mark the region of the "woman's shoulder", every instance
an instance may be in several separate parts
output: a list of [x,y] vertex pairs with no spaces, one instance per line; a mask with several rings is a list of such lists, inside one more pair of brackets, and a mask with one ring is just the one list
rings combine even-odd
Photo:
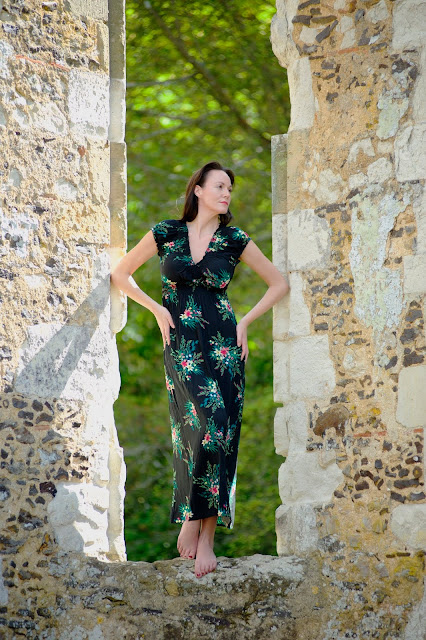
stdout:
[[167,219],[160,221],[152,226],[151,229],[154,233],[160,236],[165,236],[174,231],[180,228],[182,224],[180,220],[174,219]]
[[227,229],[230,236],[235,240],[247,240],[247,241],[251,239],[248,233],[240,227],[235,225],[227,225],[225,228]]

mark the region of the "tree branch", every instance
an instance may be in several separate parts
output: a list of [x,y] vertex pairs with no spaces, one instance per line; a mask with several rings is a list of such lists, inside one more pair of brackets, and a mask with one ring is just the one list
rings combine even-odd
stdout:
[[191,64],[203,77],[209,85],[214,96],[221,104],[226,105],[236,118],[241,127],[246,131],[257,137],[262,146],[269,149],[270,145],[270,140],[264,133],[251,126],[236,107],[227,93],[221,86],[215,77],[205,65],[190,54],[181,38],[176,36],[153,7],[149,0],[145,0],[144,5],[152,15],[160,28],[173,45],[175,46],[185,60]]

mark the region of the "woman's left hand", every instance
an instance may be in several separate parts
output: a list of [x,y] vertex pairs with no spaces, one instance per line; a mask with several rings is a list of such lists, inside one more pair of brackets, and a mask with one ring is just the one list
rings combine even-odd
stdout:
[[247,326],[243,319],[236,325],[237,345],[242,347],[241,360],[245,360],[246,363],[249,354],[247,334]]

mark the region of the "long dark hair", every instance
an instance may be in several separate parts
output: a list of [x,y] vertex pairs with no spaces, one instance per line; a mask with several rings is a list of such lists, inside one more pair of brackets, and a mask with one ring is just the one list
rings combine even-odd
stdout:
[[[229,176],[232,185],[234,185],[235,179],[234,174],[231,169],[225,168],[218,162],[210,162],[206,164],[192,175],[186,187],[185,200],[183,212],[181,219],[183,221],[192,221],[198,216],[198,197],[195,195],[194,190],[196,185],[203,186],[206,180],[207,174],[212,170],[220,170],[225,172]],[[219,214],[219,217],[221,224],[227,225],[233,217],[231,212],[228,207],[228,211],[224,214]]]

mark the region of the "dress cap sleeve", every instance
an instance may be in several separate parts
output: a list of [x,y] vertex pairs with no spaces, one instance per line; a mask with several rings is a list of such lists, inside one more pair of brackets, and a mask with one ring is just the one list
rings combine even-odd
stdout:
[[179,221],[175,219],[168,219],[159,222],[150,228],[153,233],[156,244],[157,244],[158,254],[161,257],[163,254],[163,248],[165,243],[169,242],[173,239],[177,232],[179,225]]
[[232,227],[228,227],[229,232],[230,244],[232,252],[237,260],[251,239],[248,233],[239,227],[235,226],[230,226]]

